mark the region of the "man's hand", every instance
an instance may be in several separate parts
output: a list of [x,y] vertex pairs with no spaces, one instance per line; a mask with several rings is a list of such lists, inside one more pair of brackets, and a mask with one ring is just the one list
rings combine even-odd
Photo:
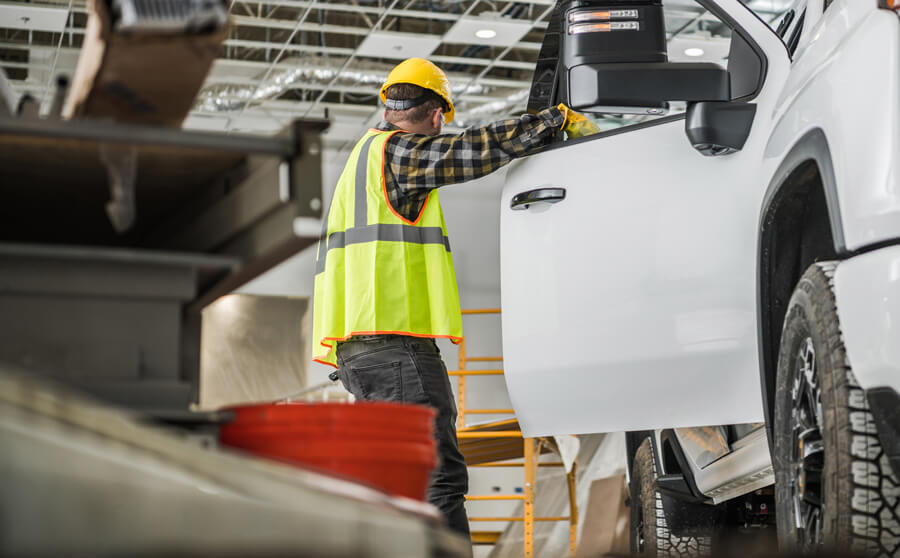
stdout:
[[567,133],[569,139],[576,139],[601,132],[599,128],[595,123],[584,116],[561,103],[557,107],[562,113],[565,119],[562,129]]

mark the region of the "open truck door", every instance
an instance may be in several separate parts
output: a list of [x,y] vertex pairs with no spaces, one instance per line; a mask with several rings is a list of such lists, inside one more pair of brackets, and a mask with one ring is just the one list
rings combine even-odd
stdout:
[[[732,33],[726,68],[709,63],[676,63],[667,61],[665,25],[669,7],[659,1],[611,0],[600,3],[579,1],[558,3],[544,41],[528,107],[537,109],[563,102],[582,113],[646,114],[648,121],[589,137],[561,142],[511,165],[503,191],[501,213],[503,345],[508,390],[525,436],[757,422],[763,420],[757,346],[757,238],[759,210],[765,192],[764,155],[780,85],[790,63],[781,40],[738,0],[700,1]],[[671,102],[686,102],[687,113],[648,119],[667,111]]]

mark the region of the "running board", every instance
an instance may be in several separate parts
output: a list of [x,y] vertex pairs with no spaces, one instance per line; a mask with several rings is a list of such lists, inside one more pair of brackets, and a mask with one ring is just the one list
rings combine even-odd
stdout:
[[697,488],[705,495],[711,498],[715,505],[774,483],[774,473],[765,428],[759,428],[734,444],[731,452],[699,470],[694,470],[694,478]]
[[668,474],[657,477],[657,489],[661,493],[686,502],[700,503],[704,503],[705,499],[694,495],[683,474]]

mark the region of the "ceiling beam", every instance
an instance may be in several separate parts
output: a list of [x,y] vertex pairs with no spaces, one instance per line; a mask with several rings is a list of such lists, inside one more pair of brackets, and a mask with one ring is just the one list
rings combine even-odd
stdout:
[[[471,58],[456,56],[432,55],[427,58],[436,63],[472,65],[479,66],[485,66],[492,65],[499,68],[530,70],[534,69],[536,63],[505,60],[500,60],[494,63],[492,59]],[[311,45],[290,44],[286,46],[286,51],[296,52],[323,53],[349,56],[354,53],[355,49],[343,47],[334,47]],[[228,39],[224,43],[229,46],[236,46],[245,48],[268,49],[280,49],[284,44],[268,41],[255,41],[240,39]]]
[[[342,25],[310,23],[304,23],[296,28],[303,31],[331,33],[358,36],[367,36],[370,32],[370,28]],[[289,20],[271,19],[238,15],[231,15],[234,22],[239,25],[253,27],[287,30],[294,30],[296,22]],[[513,46],[520,49],[537,51],[540,49],[541,43],[520,41]],[[444,35],[433,35],[425,33],[415,33],[415,35],[441,39]]]
[[[230,59],[221,58],[216,60],[210,78],[216,78],[217,67],[231,66],[255,70],[264,70],[269,65],[261,61]],[[532,80],[520,80],[489,77],[485,76],[479,80],[479,84],[490,87],[513,88],[530,87]],[[294,70],[299,67],[313,71],[335,71],[334,67],[317,64],[305,64],[301,66],[295,62],[281,62],[275,66],[275,70],[286,71]],[[465,80],[469,77],[466,73],[447,72],[449,79],[453,82]],[[382,71],[375,69],[369,70],[374,74],[383,74],[382,79],[387,77],[390,68],[386,68]],[[227,74],[224,79],[230,79]],[[359,72],[359,68],[352,71]]]

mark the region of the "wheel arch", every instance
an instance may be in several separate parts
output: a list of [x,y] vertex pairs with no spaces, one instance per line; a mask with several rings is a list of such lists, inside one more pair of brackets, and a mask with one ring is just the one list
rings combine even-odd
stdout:
[[817,128],[810,131],[797,141],[780,165],[768,187],[761,207],[758,246],[757,311],[759,360],[763,403],[767,434],[771,451],[773,444],[772,427],[774,416],[775,379],[780,338],[787,307],[794,288],[807,267],[817,261],[841,258],[847,253],[839,206],[836,181],[829,144],[823,131]]

